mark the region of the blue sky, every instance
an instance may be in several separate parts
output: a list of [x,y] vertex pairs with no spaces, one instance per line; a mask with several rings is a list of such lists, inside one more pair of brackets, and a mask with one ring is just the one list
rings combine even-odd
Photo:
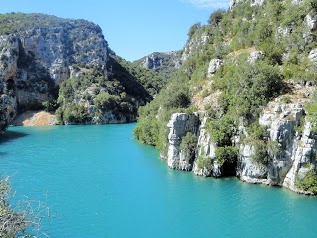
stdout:
[[155,51],[160,52],[164,52],[181,49],[184,45],[187,39],[187,33],[190,26],[197,22],[206,23],[211,13],[218,8],[228,9],[230,0],[162,0],[155,1],[143,0],[36,0],[0,0],[1,5],[0,9],[0,13],[16,12],[35,13],[44,13],[64,18],[85,19],[92,21],[101,26],[104,35],[110,46],[117,54],[130,61],[140,58]]

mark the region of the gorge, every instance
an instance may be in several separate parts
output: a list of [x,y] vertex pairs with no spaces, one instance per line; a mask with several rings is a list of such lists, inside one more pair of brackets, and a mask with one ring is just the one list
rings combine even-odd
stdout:
[[[273,232],[290,237],[314,237],[316,231],[314,224],[317,189],[317,0],[289,0],[283,1],[261,0],[231,0],[228,10],[219,9],[210,15],[207,24],[194,23],[188,32],[188,39],[183,49],[169,52],[154,52],[130,63],[112,51],[99,26],[86,20],[65,19],[43,14],[8,13],[0,15],[0,135],[1,176],[12,176],[12,187],[17,190],[17,200],[23,193],[40,200],[43,194],[48,194],[54,209],[60,208],[65,221],[43,222],[44,233],[52,227],[52,237],[104,237],[151,236],[158,237],[211,236],[270,236]],[[8,178],[0,179],[0,225],[3,215],[17,217],[19,226],[13,231],[0,227],[0,236],[17,234],[29,227],[12,206]],[[14,125],[56,125],[51,127],[14,127]]]
[[282,186],[302,194],[313,195],[317,193],[316,152],[316,65],[316,29],[317,9],[314,1],[288,1],[283,2],[261,1],[231,1],[229,11],[219,10],[211,14],[207,25],[195,24],[189,29],[187,42],[182,51],[155,53],[132,63],[116,55],[108,46],[100,27],[89,21],[66,19],[40,14],[11,13],[2,15],[0,20],[0,85],[1,97],[0,120],[2,133],[19,114],[35,110],[46,110],[56,114],[56,119],[48,119],[63,124],[106,124],[135,122],[139,114],[138,124],[134,131],[135,138],[144,143],[156,146],[171,169],[193,171],[196,175],[217,177],[236,176],[246,182]]

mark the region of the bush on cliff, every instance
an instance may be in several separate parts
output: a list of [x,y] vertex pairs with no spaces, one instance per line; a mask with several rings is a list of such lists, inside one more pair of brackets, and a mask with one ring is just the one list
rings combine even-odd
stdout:
[[314,170],[309,170],[311,171],[307,172],[306,176],[302,179],[297,178],[296,181],[296,186],[305,191],[308,191],[314,193],[312,194],[317,194],[317,172]]

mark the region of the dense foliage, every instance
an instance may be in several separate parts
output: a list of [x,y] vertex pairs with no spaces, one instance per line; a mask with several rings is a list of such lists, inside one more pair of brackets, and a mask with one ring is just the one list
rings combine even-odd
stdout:
[[164,73],[160,74],[159,72],[144,68],[136,62],[132,63],[125,60],[113,54],[113,56],[118,63],[136,80],[145,88],[152,97],[155,97],[166,84],[168,80],[166,79],[168,78],[163,77]]
[[164,88],[161,90],[160,94],[156,96],[154,100],[146,106],[140,108],[139,113],[139,117],[138,124],[134,130],[134,134],[137,139],[144,143],[156,146],[160,149],[162,153],[166,153],[166,147],[167,133],[168,133],[166,125],[172,113],[176,111],[180,112],[191,111],[190,104],[190,95],[188,82],[181,76],[182,73],[177,77]]
[[298,187],[303,190],[306,191],[312,192],[313,194],[317,194],[317,171],[315,170],[312,170],[308,171],[304,178],[301,179],[299,178],[296,179],[296,183],[297,187]]

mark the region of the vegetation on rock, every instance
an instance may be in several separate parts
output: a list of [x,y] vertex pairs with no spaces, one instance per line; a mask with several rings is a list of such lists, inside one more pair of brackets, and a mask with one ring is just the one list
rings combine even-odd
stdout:
[[[314,85],[317,81],[317,69],[313,52],[317,47],[315,26],[310,25],[308,14],[315,20],[317,13],[314,1],[305,0],[295,5],[292,0],[282,1],[266,0],[262,6],[253,4],[248,1],[235,5],[233,9],[227,11],[219,10],[211,14],[207,25],[195,24],[191,27],[188,34],[189,38],[187,43],[183,50],[186,60],[167,85],[153,101],[140,109],[138,124],[134,131],[135,138],[145,143],[157,146],[164,156],[168,144],[166,125],[172,113],[179,112],[192,112],[202,107],[199,103],[203,102],[205,113],[211,117],[207,127],[217,148],[216,156],[219,164],[223,164],[225,160],[231,161],[237,158],[238,145],[234,138],[243,134],[238,127],[251,128],[250,137],[255,138],[253,142],[258,161],[262,163],[268,163],[269,157],[268,151],[279,151],[278,145],[271,143],[266,143],[263,137],[263,128],[252,129],[257,121],[262,110],[267,103],[277,97],[290,91],[289,84],[304,84],[309,81]],[[224,64],[217,68],[216,73],[207,77],[209,62],[213,59],[223,60]],[[310,113],[314,117],[315,107],[312,103]],[[253,56],[257,54],[261,56]],[[168,102],[165,98],[169,98]]]

